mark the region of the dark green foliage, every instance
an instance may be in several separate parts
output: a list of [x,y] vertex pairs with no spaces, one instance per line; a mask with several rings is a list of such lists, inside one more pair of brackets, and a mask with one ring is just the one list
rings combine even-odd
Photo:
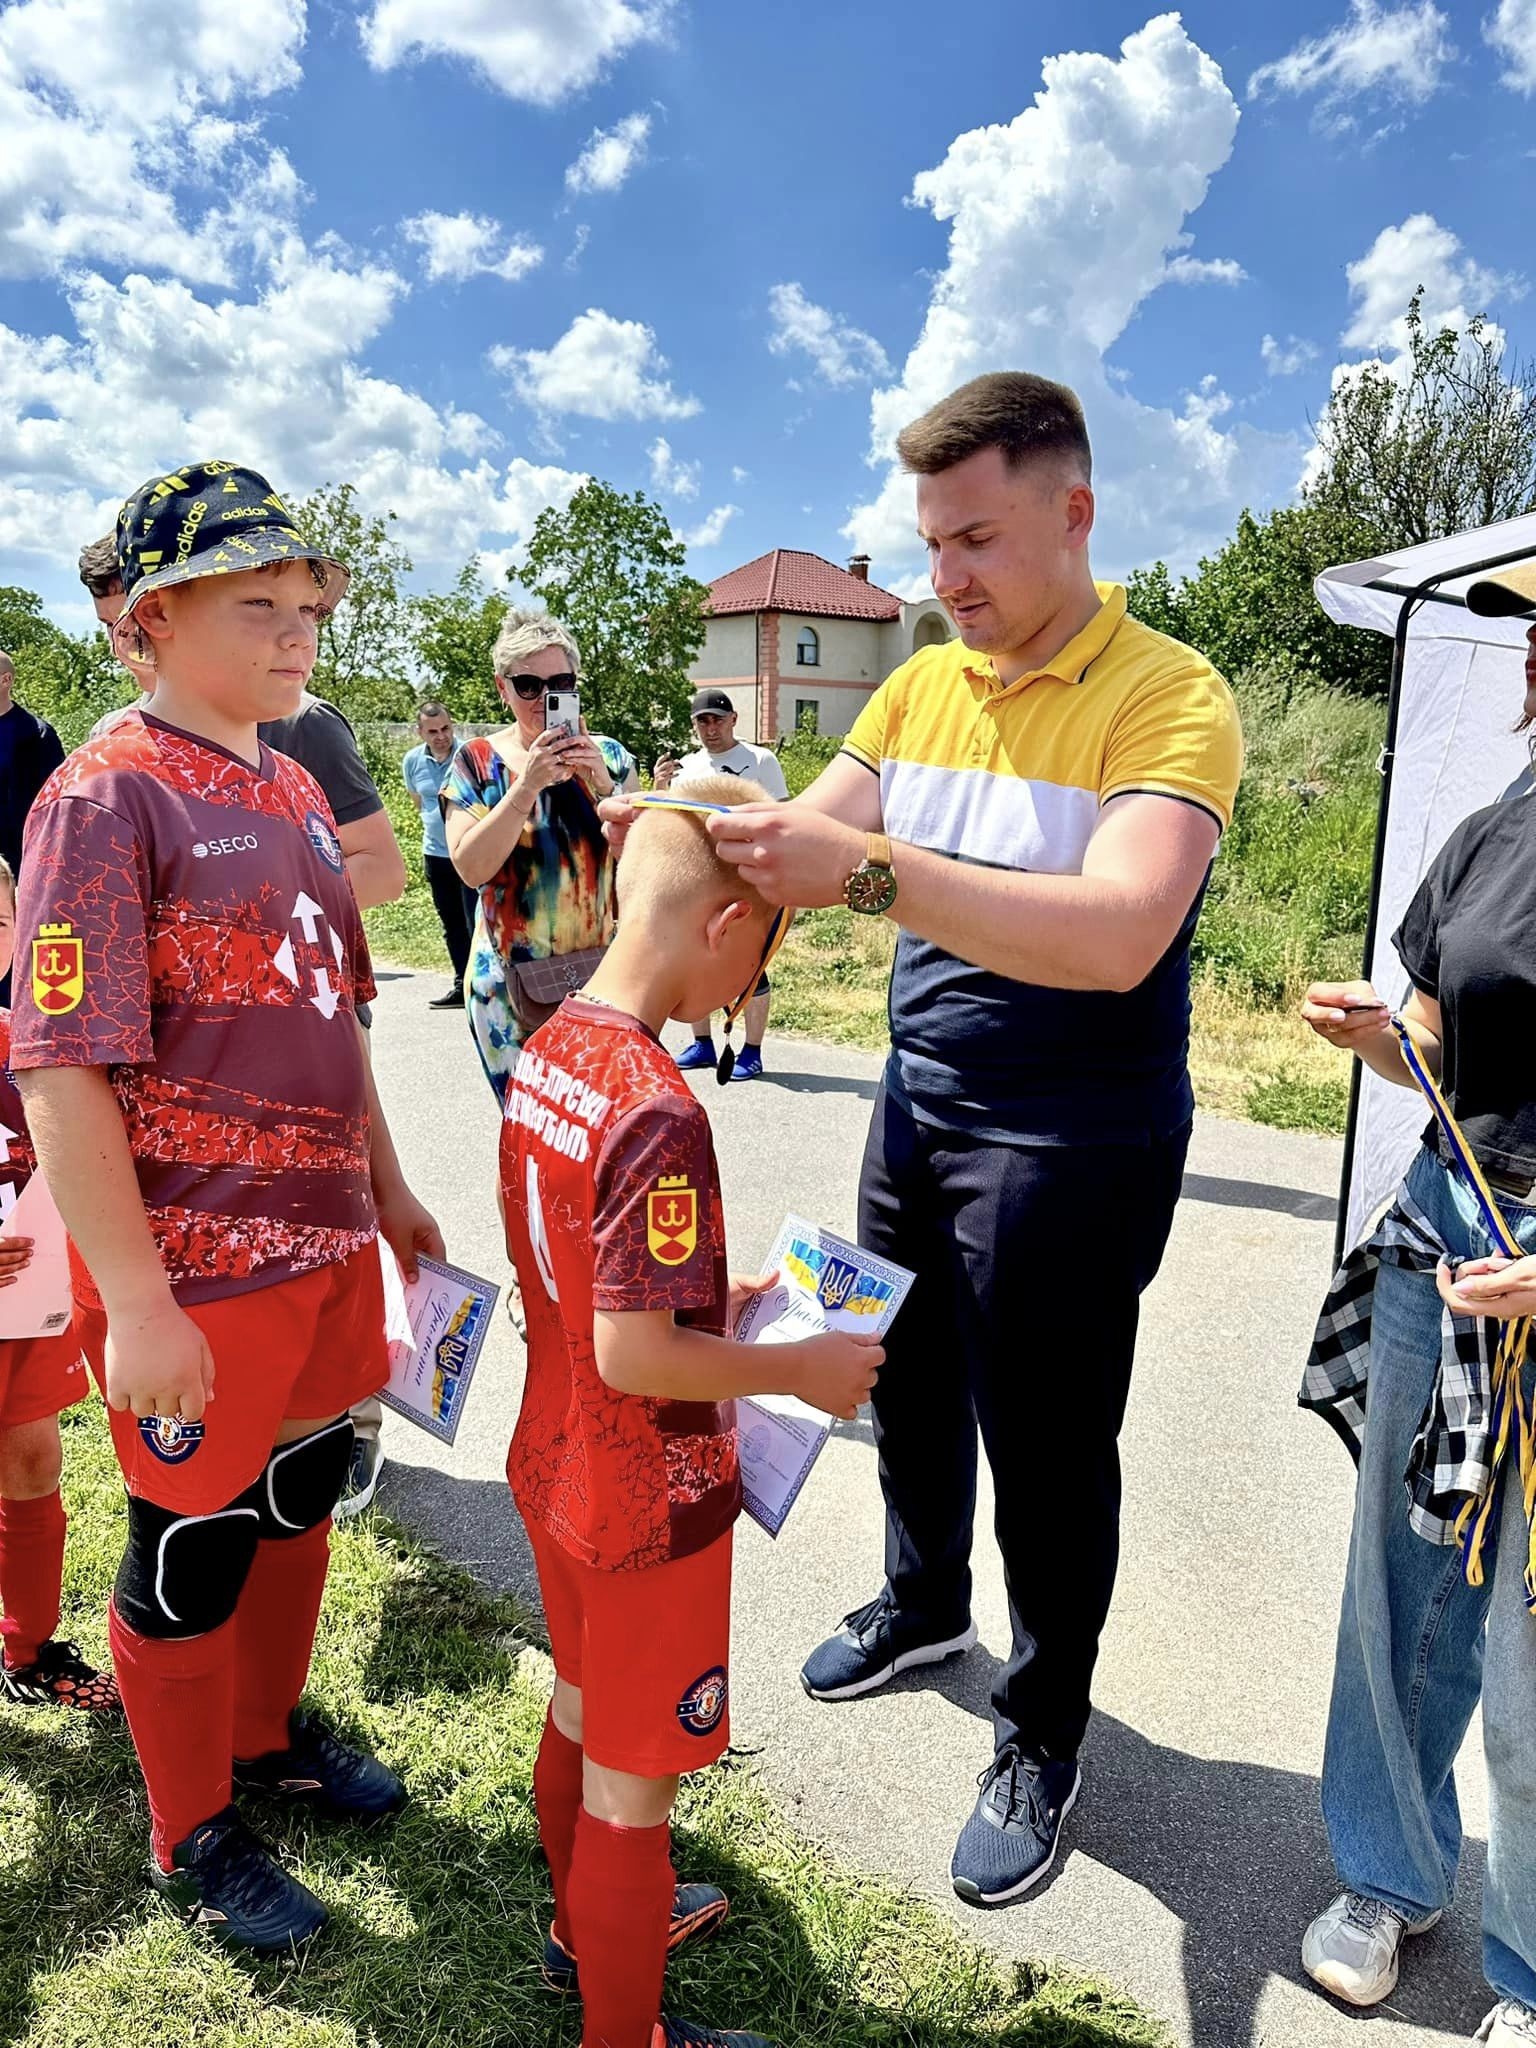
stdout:
[[412,684],[413,652],[410,639],[410,608],[401,586],[412,570],[411,557],[389,531],[397,515],[367,515],[360,509],[354,485],[323,486],[293,506],[296,525],[314,544],[323,547],[352,572],[346,598],[321,628],[319,654],[311,683],[313,691],[338,705],[354,723],[363,720],[411,717],[417,696]]
[[420,680],[420,695],[437,695],[457,720],[473,723],[500,723],[509,716],[496,688],[492,670],[492,650],[508,606],[505,594],[492,591],[485,583],[475,558],[464,565],[450,592],[419,597],[412,605],[412,626],[415,649],[425,675]]
[[819,734],[803,726],[792,735],[781,740],[776,750],[780,765],[784,773],[790,797],[798,796],[814,781],[841,750],[842,741],[839,737]]
[[30,591],[13,586],[0,586],[0,648],[11,655],[15,670],[15,699],[54,725],[66,750],[78,744],[103,712],[134,701],[139,693],[132,679],[114,659],[102,632],[83,640],[62,630],[46,617],[40,599]]

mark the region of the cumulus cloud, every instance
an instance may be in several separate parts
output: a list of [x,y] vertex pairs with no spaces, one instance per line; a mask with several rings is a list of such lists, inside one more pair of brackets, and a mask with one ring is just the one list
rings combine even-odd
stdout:
[[492,367],[507,376],[514,394],[535,411],[546,416],[569,414],[600,420],[689,418],[701,409],[697,398],[677,395],[664,374],[669,365],[657,348],[655,333],[643,322],[618,320],[600,309],[590,308],[581,314],[551,348],[522,350],[499,344],[487,357]]
[[479,275],[492,275],[514,283],[539,266],[545,256],[542,247],[519,235],[508,240],[505,229],[493,218],[462,213],[450,216],[437,212],[426,212],[400,223],[403,235],[422,250],[423,271],[429,282],[444,281],[462,282]]
[[1156,17],[1124,42],[1118,56],[1072,53],[1045,62],[1043,91],[1013,122],[963,133],[938,167],[917,176],[911,197],[950,229],[947,260],[937,272],[923,329],[895,382],[873,393],[871,461],[887,471],[877,497],[855,510],[843,532],[882,564],[883,583],[916,562],[912,481],[892,461],[899,428],[968,378],[998,368],[1028,368],[1071,383],[1084,400],[1097,451],[1100,521],[1096,558],[1112,572],[1158,556],[1184,565],[1221,540],[1241,504],[1262,501],[1291,485],[1300,452],[1297,440],[1222,421],[1209,393],[1199,392],[1178,412],[1140,404],[1105,359],[1144,299],[1165,281],[1169,257],[1184,249],[1185,225],[1231,152],[1239,111],[1216,65],[1171,14]]
[[1514,280],[1479,264],[1464,250],[1457,236],[1425,212],[1382,230],[1366,254],[1346,267],[1353,314],[1342,338],[1346,347],[1397,352],[1408,344],[1407,310],[1414,292],[1423,289],[1423,318],[1430,329],[1459,328],[1514,284]]
[[680,537],[688,547],[701,549],[715,546],[720,542],[730,521],[739,513],[740,508],[732,504],[716,507],[696,526],[681,533]]
[[1507,60],[1501,83],[1524,94],[1536,95],[1536,0],[1500,0],[1496,12],[1485,25],[1484,32],[1488,41]]
[[469,62],[487,82],[514,99],[537,105],[552,105],[594,83],[612,63],[635,47],[664,37],[672,11],[672,0],[514,0],[375,0],[359,24],[368,61],[381,70],[434,55]]
[[1239,262],[1230,258],[1199,259],[1184,253],[1171,258],[1165,266],[1164,275],[1167,282],[1196,285],[1211,283],[1232,286],[1245,282],[1248,274]]
[[[295,83],[305,30],[304,0],[252,0],[234,15],[217,0],[191,0],[172,10],[148,0],[20,0],[0,14],[0,276],[52,275],[68,265],[98,260],[145,265],[212,282],[230,282],[242,242],[267,233],[272,215],[288,213],[298,196],[298,182],[281,152],[259,148],[254,128],[218,110],[265,98]],[[221,207],[192,221],[178,203],[185,187],[206,179],[215,168],[221,175]]]
[[635,113],[624,118],[611,130],[595,129],[580,155],[565,171],[565,185],[570,192],[578,195],[614,192],[620,188],[632,172],[646,161],[652,122],[649,114]]
[[1351,0],[1348,19],[1319,37],[1301,42],[1285,56],[1254,71],[1247,85],[1250,98],[1270,93],[1318,94],[1324,115],[1340,116],[1345,102],[1356,96],[1384,97],[1419,106],[1439,88],[1444,70],[1456,58],[1446,15],[1430,0],[1413,0],[1399,7],[1383,6],[1379,0]]
[[647,449],[652,487],[657,491],[684,498],[694,498],[698,493],[702,464],[698,461],[686,462],[676,458],[668,441],[659,436]]
[[1310,342],[1291,335],[1282,343],[1273,335],[1266,333],[1261,342],[1261,359],[1267,374],[1273,377],[1283,377],[1297,374],[1318,358],[1318,349]]
[[833,386],[847,386],[889,375],[891,366],[878,340],[810,299],[797,281],[773,285],[768,298],[773,325],[767,345],[774,354],[801,353],[809,357],[821,378]]

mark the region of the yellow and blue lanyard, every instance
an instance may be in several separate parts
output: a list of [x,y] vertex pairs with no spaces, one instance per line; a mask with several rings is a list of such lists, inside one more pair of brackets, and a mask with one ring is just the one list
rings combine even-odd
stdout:
[[[1504,1322],[1495,1352],[1491,1380],[1489,1484],[1482,1498],[1467,1501],[1454,1524],[1467,1580],[1473,1587],[1483,1584],[1485,1545],[1501,1492],[1500,1479],[1514,1440],[1528,1540],[1524,1578],[1527,1603],[1536,1608],[1536,1415],[1528,1408],[1523,1387],[1523,1370],[1530,1342],[1532,1319],[1527,1316]],[[1499,1252],[1512,1259],[1522,1258],[1524,1252],[1503,1217],[1494,1194],[1436,1080],[1428,1068],[1402,1017],[1393,1011],[1389,1016],[1405,1065],[1429,1103],[1454,1164],[1471,1189],[1489,1236]]]

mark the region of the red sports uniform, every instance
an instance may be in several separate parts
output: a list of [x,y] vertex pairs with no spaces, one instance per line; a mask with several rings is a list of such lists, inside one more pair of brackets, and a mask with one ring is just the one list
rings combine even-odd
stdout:
[[694,1770],[717,1759],[728,1744],[727,1685],[731,1530],[742,1503],[733,1404],[668,1401],[616,1393],[600,1379],[594,1352],[594,1312],[673,1310],[684,1323],[721,1335],[727,1326],[728,1288],[718,1178],[707,1118],[655,1036],[633,1016],[589,1000],[571,997],[525,1048],[506,1095],[500,1161],[510,1249],[522,1282],[528,1331],[528,1378],[508,1460],[508,1478],[535,1549],[557,1672],[583,1692],[584,1749],[593,1762],[651,1778]]
[[[325,798],[304,768],[262,746],[258,766],[136,710],[73,754],[45,785],[28,820],[19,896],[13,1062],[18,1069],[82,1065],[107,1067],[123,1117],[148,1218],[177,1301],[203,1328],[215,1356],[216,1392],[194,1449],[145,1437],[130,1414],[112,1414],[113,1435],[129,1489],[186,1514],[218,1511],[261,1473],[282,1418],[334,1416],[387,1378],[369,1163],[364,1061],[353,1008],[375,994],[363,930]],[[87,1270],[76,1260],[77,1330],[94,1374],[104,1379],[105,1318]]]

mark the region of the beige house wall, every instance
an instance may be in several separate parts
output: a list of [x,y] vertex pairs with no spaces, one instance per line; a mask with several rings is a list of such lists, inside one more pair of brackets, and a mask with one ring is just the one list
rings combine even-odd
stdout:
[[755,614],[735,614],[708,620],[704,645],[688,672],[695,682],[713,681],[726,677],[755,676],[757,665],[757,627]]
[[781,674],[778,693],[781,737],[795,730],[797,703],[811,701],[817,705],[817,730],[824,735],[842,736],[848,732],[878,686],[854,688],[813,681],[814,671]]

